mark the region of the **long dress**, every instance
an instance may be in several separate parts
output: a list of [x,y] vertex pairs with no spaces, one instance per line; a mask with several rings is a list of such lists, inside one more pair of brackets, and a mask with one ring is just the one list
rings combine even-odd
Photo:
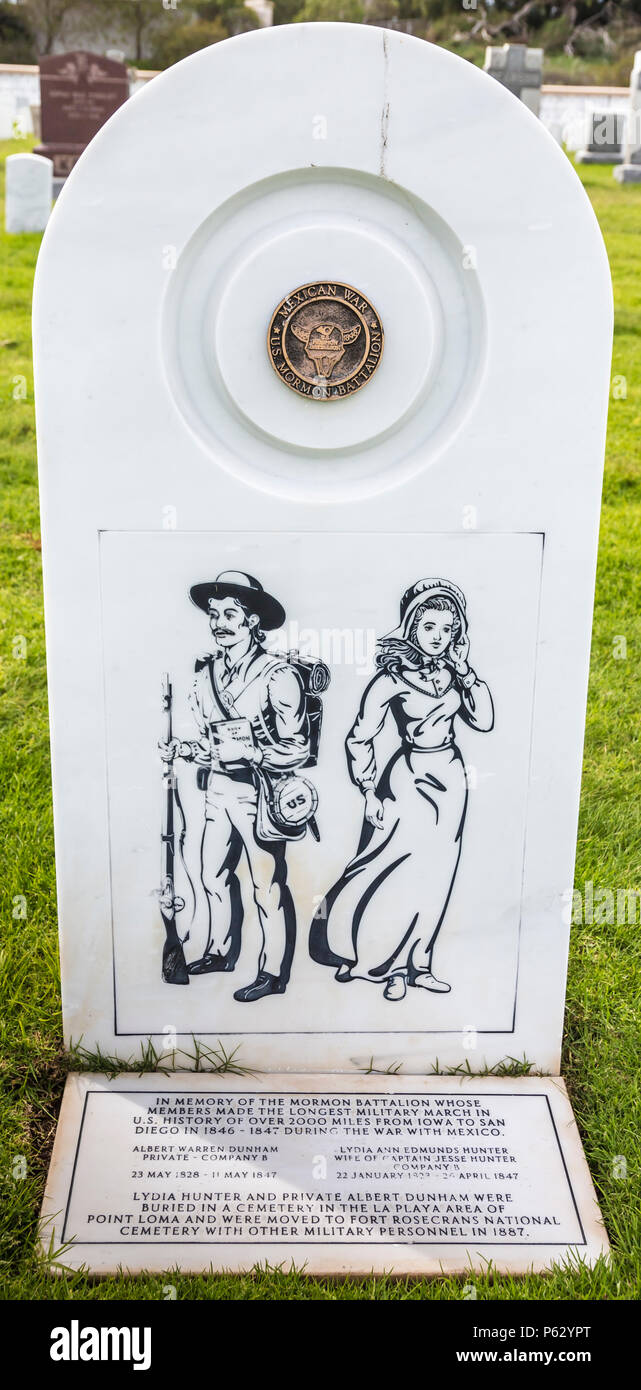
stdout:
[[[364,822],[357,852],[317,909],[310,932],[310,953],[317,962],[334,966],[349,965],[353,977],[382,982],[397,970],[407,970],[410,979],[431,969],[432,949],[447,910],[460,856],[467,801],[467,784],[463,761],[454,736],[454,720],[458,716],[474,729],[487,732],[493,725],[493,705],[488,687],[476,678],[468,689],[447,666],[440,672],[382,670],[370,683],[346,745],[351,778],[363,790],[374,785],[384,808],[382,829]],[[395,721],[401,742],[378,781],[374,743],[389,716]]]

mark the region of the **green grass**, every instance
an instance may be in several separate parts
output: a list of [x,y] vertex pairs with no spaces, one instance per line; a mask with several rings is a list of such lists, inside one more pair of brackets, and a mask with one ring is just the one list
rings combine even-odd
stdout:
[[[347,1299],[461,1299],[463,1283],[451,1278],[430,1281],[385,1279],[339,1282],[261,1268],[246,1277],[168,1275],[108,1279],[94,1284],[82,1274],[53,1279],[34,1257],[35,1231],[61,1093],[69,1063],[62,1050],[58,963],[29,307],[39,236],[7,236],[0,232],[5,270],[1,292],[0,461],[1,478],[0,559],[3,595],[0,601],[3,719],[0,741],[4,859],[0,969],[2,1098],[0,1104],[0,1179],[1,1193],[0,1298],[163,1299],[166,1284],[173,1284],[180,1299],[342,1300]],[[632,792],[639,778],[638,667],[641,630],[641,278],[639,274],[641,187],[618,187],[608,168],[584,168],[581,174],[607,241],[615,285],[616,327],[613,375],[626,377],[628,395],[611,403],[576,878],[578,888],[591,879],[596,888],[632,888],[640,883],[640,806]],[[640,1050],[639,1018],[641,929],[633,925],[574,927],[571,947],[563,1067],[614,1252],[612,1267],[560,1269],[548,1277],[474,1277],[478,1299],[632,1299],[641,1294],[641,1234],[638,1150]],[[627,660],[613,657],[613,638],[626,636]],[[27,378],[27,399],[14,399],[16,378]],[[29,142],[0,145],[0,156],[29,146]],[[627,1178],[616,1177],[616,1156],[627,1160]],[[14,656],[15,638],[26,638],[26,657]],[[27,917],[14,915],[21,895],[26,899]]]

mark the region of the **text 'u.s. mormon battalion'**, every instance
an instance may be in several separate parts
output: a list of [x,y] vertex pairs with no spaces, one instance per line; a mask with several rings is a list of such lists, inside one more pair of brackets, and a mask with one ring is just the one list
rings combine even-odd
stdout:
[[271,362],[280,379],[297,393],[316,400],[338,400],[356,392],[370,380],[379,365],[383,349],[383,332],[379,316],[370,302],[354,287],[334,282],[317,282],[299,287],[279,303],[271,319],[268,336],[268,351]]

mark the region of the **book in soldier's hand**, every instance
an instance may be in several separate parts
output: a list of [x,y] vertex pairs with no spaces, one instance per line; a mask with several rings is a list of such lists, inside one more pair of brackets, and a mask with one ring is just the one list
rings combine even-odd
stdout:
[[242,718],[235,720],[224,720],[210,723],[210,737],[213,760],[224,764],[237,762],[253,753],[255,745],[250,720]]

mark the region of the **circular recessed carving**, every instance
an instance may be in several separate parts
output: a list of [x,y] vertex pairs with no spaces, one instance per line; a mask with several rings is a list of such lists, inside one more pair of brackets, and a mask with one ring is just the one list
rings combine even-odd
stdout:
[[383,332],[379,315],[368,299],[352,286],[328,280],[299,286],[280,301],[271,319],[267,343],[270,361],[280,380],[300,395],[319,401],[335,401],[345,399],[368,383],[380,364],[383,348]]
[[[404,189],[376,176],[351,169],[292,169],[249,186],[216,207],[186,241],[169,282],[164,305],[161,341],[167,383],[173,401],[216,464],[255,488],[290,499],[344,502],[377,494],[426,468],[459,429],[476,396],[486,357],[485,311],[477,270],[466,263],[463,242],[434,210]],[[315,361],[304,362],[308,321],[300,305],[301,340],[286,332],[283,359],[303,383],[308,373],[310,390],[286,389],[266,346],[266,333],[280,307],[300,289],[329,285],[358,294],[348,332],[361,325],[352,342],[337,344],[336,361],[317,374]],[[325,375],[331,387],[345,385],[370,339],[366,364],[371,353],[374,323],[384,329],[384,349],[365,389],[348,390],[331,409],[312,393],[315,375]],[[323,300],[319,321],[331,343],[338,295],[311,296]]]

